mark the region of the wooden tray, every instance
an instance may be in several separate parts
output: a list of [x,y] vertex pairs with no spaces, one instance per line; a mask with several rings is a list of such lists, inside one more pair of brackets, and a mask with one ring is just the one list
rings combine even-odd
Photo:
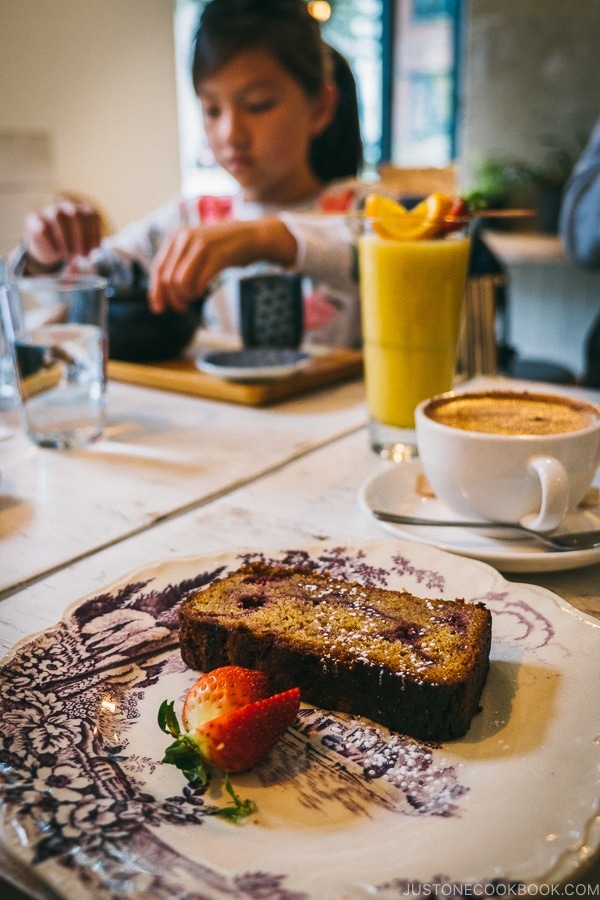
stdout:
[[203,372],[198,369],[193,358],[183,358],[166,362],[149,364],[133,363],[111,360],[108,364],[108,375],[110,379],[171,391],[190,394],[217,400],[253,406],[262,406],[336,382],[362,376],[362,351],[332,347],[324,353],[321,349],[313,356],[309,365],[285,378],[267,381],[232,382]]

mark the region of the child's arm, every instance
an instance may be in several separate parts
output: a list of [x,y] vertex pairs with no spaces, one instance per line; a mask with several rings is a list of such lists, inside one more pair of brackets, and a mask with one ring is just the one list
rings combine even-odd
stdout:
[[361,221],[357,213],[351,210],[346,213],[323,215],[302,215],[290,213],[284,213],[280,216],[295,239],[298,250],[294,266],[312,279],[315,284],[329,285],[337,292],[355,292],[357,285],[356,256],[356,246],[361,226]]
[[204,295],[220,272],[227,268],[245,266],[258,261],[267,261],[289,268],[294,266],[298,253],[297,240],[280,217],[274,216],[250,221],[221,222],[192,228],[188,227],[180,228],[166,238],[159,249],[151,269],[150,292],[150,306],[157,313],[169,308],[184,310],[190,300]]

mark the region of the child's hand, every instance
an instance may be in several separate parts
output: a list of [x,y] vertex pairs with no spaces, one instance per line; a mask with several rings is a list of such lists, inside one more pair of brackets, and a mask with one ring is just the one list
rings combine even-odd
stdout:
[[222,270],[234,266],[245,266],[262,259],[289,267],[294,263],[297,251],[295,240],[282,221],[276,217],[253,221],[224,222],[192,228],[182,227],[165,239],[156,256],[151,271],[149,295],[150,306],[153,311],[159,313],[169,308],[183,312],[189,302],[205,295],[211,283]]
[[78,256],[84,256],[100,244],[102,227],[100,215],[92,205],[86,202],[77,202],[69,200],[62,200],[27,215],[25,223],[25,241],[28,255],[31,259],[33,269],[46,268],[50,270],[61,263],[66,263]]

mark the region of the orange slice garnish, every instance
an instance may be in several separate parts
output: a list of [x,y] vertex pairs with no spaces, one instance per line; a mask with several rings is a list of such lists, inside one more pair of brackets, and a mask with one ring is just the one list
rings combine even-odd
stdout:
[[381,237],[394,240],[413,240],[434,237],[441,233],[444,220],[452,208],[454,198],[441,193],[433,193],[408,211],[402,204],[380,195],[374,194],[368,195],[365,202],[365,215],[371,220],[374,231]]

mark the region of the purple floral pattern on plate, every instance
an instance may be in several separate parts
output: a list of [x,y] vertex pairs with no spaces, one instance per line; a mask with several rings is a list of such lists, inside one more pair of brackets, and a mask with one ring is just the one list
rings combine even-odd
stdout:
[[[172,829],[211,829],[218,827],[210,814],[214,801],[209,787],[195,790],[181,779],[178,792],[164,797],[158,788],[162,764],[151,748],[140,750],[132,729],[152,729],[154,724],[141,720],[146,694],[164,678],[180,678],[187,671],[179,656],[177,608],[184,594],[198,589],[250,559],[273,559],[262,553],[241,552],[222,561],[208,558],[193,576],[158,586],[152,574],[84,600],[51,630],[17,646],[0,668],[0,711],[3,727],[0,739],[0,795],[3,800],[2,835],[12,851],[59,890],[62,877],[83,896],[135,895],[170,898],[195,890],[199,896],[295,900],[316,895],[293,886],[287,872],[249,867],[228,871],[180,852],[173,846]],[[449,763],[441,748],[392,733],[367,721],[305,707],[271,755],[253,771],[256,785],[277,792],[278,800],[309,811],[313,823],[337,809],[349,829],[384,816],[450,820],[466,815],[462,805],[471,790],[457,765]],[[325,570],[341,578],[381,586],[400,580],[422,588],[428,596],[443,595],[446,580],[443,571],[402,553],[390,553],[384,561],[367,547],[298,549],[276,554],[275,562]],[[553,628],[540,612],[498,590],[483,596],[496,616],[518,617],[518,640],[541,648],[553,638]],[[383,895],[403,877],[371,884],[370,892]],[[234,831],[223,839],[236,841],[237,826],[226,826]],[[163,828],[172,838],[162,840]]]

